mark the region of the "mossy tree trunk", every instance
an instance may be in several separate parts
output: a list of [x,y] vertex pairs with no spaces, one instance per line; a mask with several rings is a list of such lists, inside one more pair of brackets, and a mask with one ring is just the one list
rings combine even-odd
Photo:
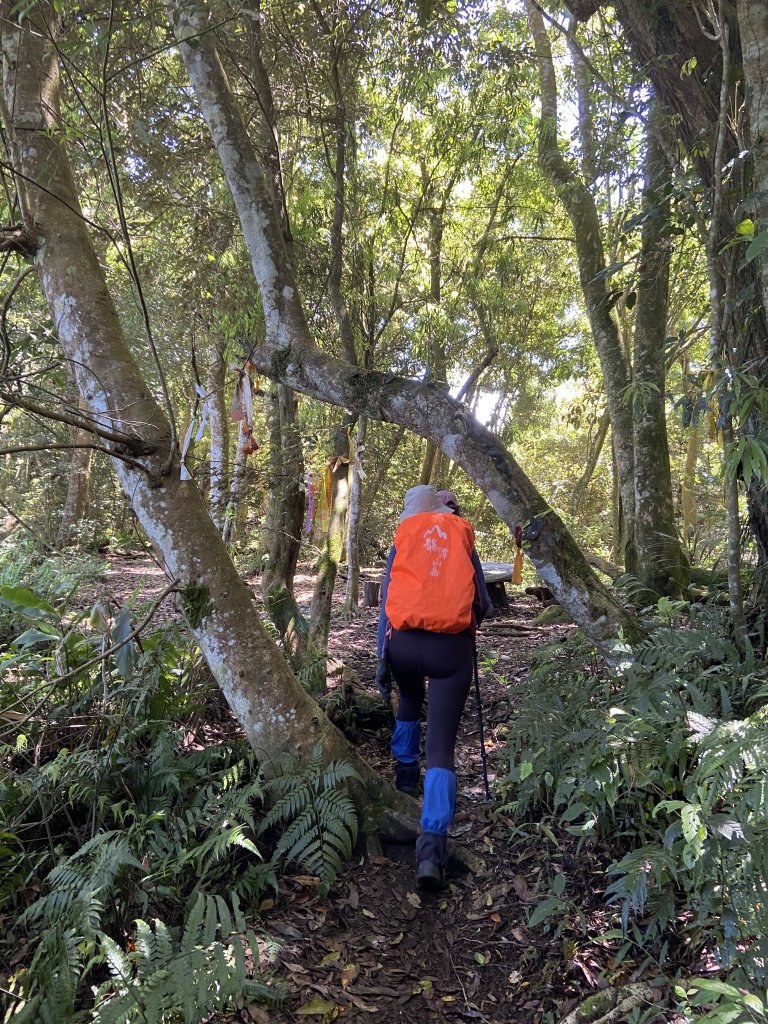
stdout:
[[669,116],[658,100],[653,100],[646,138],[646,179],[643,210],[644,214],[634,336],[633,402],[635,519],[638,577],[652,592],[680,597],[688,584],[688,561],[679,537],[673,501],[665,407],[666,391],[666,346],[671,246],[665,232],[669,219],[669,200],[662,198],[671,174],[662,140],[668,133]]
[[[600,360],[612,431],[613,444],[623,516],[626,529],[620,557],[628,572],[636,573],[637,565],[634,535],[635,500],[634,477],[634,446],[631,408],[625,400],[627,387],[630,383],[630,370],[609,296],[609,282],[600,219],[594,197],[581,175],[572,168],[560,151],[558,135],[558,107],[557,86],[552,52],[541,12],[533,0],[526,0],[526,10],[535,48],[541,98],[538,159],[542,171],[552,184],[573,226],[581,287],[593,339]],[[587,129],[588,108],[580,112],[582,136]]]

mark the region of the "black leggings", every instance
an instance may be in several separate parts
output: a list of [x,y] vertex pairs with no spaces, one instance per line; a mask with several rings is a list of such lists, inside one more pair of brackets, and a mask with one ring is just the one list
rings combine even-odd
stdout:
[[389,663],[400,692],[397,719],[404,721],[420,720],[425,699],[425,677],[429,677],[429,696],[427,714],[426,749],[426,768],[440,767],[455,771],[454,750],[457,731],[472,680],[474,640],[470,632],[448,634],[417,630],[393,630],[389,642],[388,655]]

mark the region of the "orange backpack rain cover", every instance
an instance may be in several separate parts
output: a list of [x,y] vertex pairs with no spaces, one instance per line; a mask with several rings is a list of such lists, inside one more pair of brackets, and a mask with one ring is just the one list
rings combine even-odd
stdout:
[[386,614],[395,629],[422,629],[443,633],[459,633],[472,624],[472,606],[475,593],[475,575],[471,555],[474,545],[474,533],[471,525],[459,516],[445,513],[425,512],[412,516],[400,523],[393,538],[396,552],[391,569],[386,604]]

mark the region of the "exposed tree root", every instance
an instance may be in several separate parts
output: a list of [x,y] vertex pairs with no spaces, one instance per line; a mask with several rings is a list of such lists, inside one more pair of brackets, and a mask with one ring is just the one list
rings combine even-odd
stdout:
[[558,1024],[620,1024],[627,1019],[631,1010],[644,1004],[654,1002],[658,991],[644,983],[636,983],[617,988],[611,987],[589,997],[561,1020]]

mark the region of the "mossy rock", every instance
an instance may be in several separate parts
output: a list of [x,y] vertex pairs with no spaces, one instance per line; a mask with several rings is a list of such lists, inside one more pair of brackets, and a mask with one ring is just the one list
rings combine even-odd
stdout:
[[568,612],[560,605],[552,605],[546,608],[534,618],[533,623],[536,625],[549,625],[568,624],[572,623],[572,619]]

